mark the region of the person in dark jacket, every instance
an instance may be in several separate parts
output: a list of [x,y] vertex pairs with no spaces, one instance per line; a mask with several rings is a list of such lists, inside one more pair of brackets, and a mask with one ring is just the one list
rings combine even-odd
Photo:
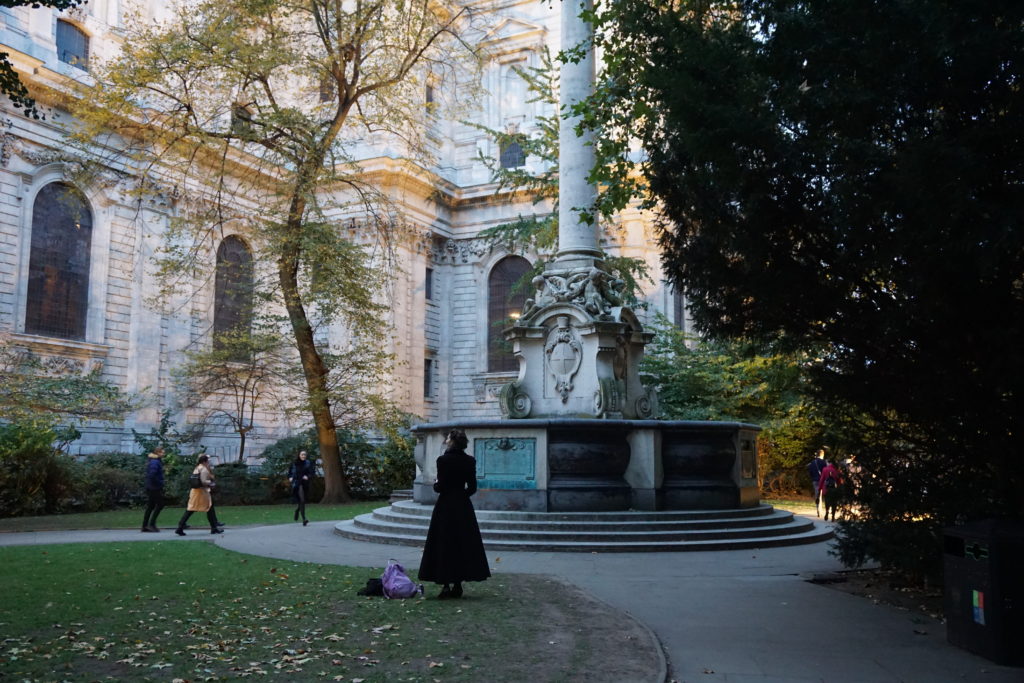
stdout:
[[464,431],[456,429],[448,433],[445,443],[446,450],[437,460],[437,480],[432,487],[439,495],[434,507],[419,570],[419,580],[442,584],[439,599],[458,598],[463,595],[462,581],[483,581],[491,575],[475,513],[470,498],[476,491],[476,460],[465,452],[468,442]]
[[145,477],[145,489],[147,497],[147,503],[144,513],[141,532],[160,532],[156,525],[158,516],[164,505],[164,474],[162,460],[164,449],[158,446],[148,456]]
[[315,475],[315,466],[308,459],[306,450],[300,450],[296,459],[289,468],[288,478],[292,489],[292,498],[298,504],[293,517],[297,521],[301,513],[303,526],[308,525],[305,509],[309,494],[311,481]]
[[825,459],[825,450],[820,448],[815,457],[808,463],[807,468],[808,474],[811,480],[816,509],[816,515],[820,517],[820,504],[821,494],[819,484],[821,473],[824,469],[827,463]]

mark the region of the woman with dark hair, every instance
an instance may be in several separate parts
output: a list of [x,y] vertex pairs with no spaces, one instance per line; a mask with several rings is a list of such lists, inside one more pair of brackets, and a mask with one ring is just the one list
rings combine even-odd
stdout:
[[476,491],[476,460],[465,452],[468,440],[463,430],[455,429],[448,433],[445,442],[445,451],[437,460],[437,479],[432,488],[439,494],[433,511],[419,571],[419,580],[443,584],[438,599],[459,598],[463,595],[462,581],[482,581],[489,577],[490,573],[479,528],[470,498]]
[[201,486],[190,490],[186,511],[179,522],[175,533],[180,536],[186,536],[184,529],[187,521],[194,512],[206,512],[212,534],[219,534],[224,532],[218,526],[216,515],[213,509],[212,497],[211,492],[215,485],[213,473],[209,465],[209,456],[204,453],[198,457],[197,464],[193,471],[192,475],[198,475]]
[[315,468],[312,462],[308,460],[308,456],[306,450],[299,450],[296,459],[289,468],[288,478],[292,489],[292,496],[297,505],[293,519],[297,522],[301,513],[303,526],[309,525],[305,510],[306,503],[308,499],[311,481],[315,474]]

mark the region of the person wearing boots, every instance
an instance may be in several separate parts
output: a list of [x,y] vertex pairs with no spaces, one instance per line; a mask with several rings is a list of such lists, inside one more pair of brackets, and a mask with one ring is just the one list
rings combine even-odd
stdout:
[[293,519],[297,522],[301,514],[303,526],[309,525],[305,510],[309,494],[310,486],[315,470],[313,463],[308,460],[308,456],[306,450],[300,450],[295,460],[289,468],[288,478],[291,486],[293,499],[297,505]]
[[465,452],[469,441],[464,431],[457,429],[449,432],[445,441],[445,452],[436,460],[437,478],[432,488],[439,494],[433,510],[419,570],[419,579],[443,585],[437,598],[442,599],[462,598],[464,581],[484,581],[491,575],[474,509],[469,498],[477,491],[476,460]]
[[198,457],[197,464],[192,474],[198,475],[201,486],[197,488],[191,488],[186,511],[180,520],[175,533],[180,536],[186,535],[184,529],[187,521],[194,512],[206,512],[212,534],[219,534],[224,532],[218,526],[216,515],[213,510],[211,490],[215,487],[214,477],[209,466],[209,456],[204,453]]
[[162,460],[164,449],[158,445],[148,456],[145,477],[145,487],[147,498],[147,503],[144,513],[141,532],[160,532],[156,525],[158,515],[164,506],[164,474]]

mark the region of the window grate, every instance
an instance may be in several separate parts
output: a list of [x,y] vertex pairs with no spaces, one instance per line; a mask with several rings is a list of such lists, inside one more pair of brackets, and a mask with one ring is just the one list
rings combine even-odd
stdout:
[[26,333],[69,339],[85,340],[88,303],[92,218],[91,211],[85,199],[78,190],[64,183],[52,183],[43,187],[36,197],[33,208],[25,329]]
[[[233,235],[225,238],[218,248],[215,281],[214,318],[214,348],[224,348],[226,337],[237,335],[248,335],[251,331],[253,312],[253,277],[252,256],[248,247],[242,239]],[[242,362],[248,359],[244,345],[235,345],[235,352],[230,360]]]
[[517,361],[508,342],[504,339],[503,332],[522,312],[527,295],[524,289],[515,287],[531,269],[531,264],[525,259],[514,255],[501,260],[492,270],[488,282],[488,372],[510,372],[518,369]]
[[58,20],[56,26],[56,43],[59,60],[82,70],[88,70],[89,50],[89,36],[71,22]]

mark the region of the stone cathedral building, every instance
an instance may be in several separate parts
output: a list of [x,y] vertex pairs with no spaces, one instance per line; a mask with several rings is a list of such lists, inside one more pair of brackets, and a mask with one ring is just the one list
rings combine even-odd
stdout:
[[[0,105],[0,329],[10,341],[70,371],[100,367],[105,378],[128,392],[146,392],[151,402],[120,425],[89,427],[74,448],[80,453],[135,449],[130,430],[148,431],[168,409],[180,428],[203,417],[202,409],[180,410],[171,372],[184,361],[184,351],[208,338],[221,314],[213,288],[190,305],[166,313],[146,303],[159,290],[150,261],[175,210],[175,201],[154,199],[140,208],[110,183],[77,187],[58,155],[69,116],[39,97],[46,120],[29,119],[4,100]],[[498,417],[498,389],[516,377],[517,365],[494,323],[519,313],[526,295],[509,296],[512,288],[536,256],[509,253],[478,238],[481,230],[549,209],[499,190],[479,155],[497,159],[504,166],[538,170],[538,162],[513,146],[501,150],[484,131],[456,120],[435,122],[436,163],[413,174],[385,149],[369,149],[364,164],[387,190],[420,239],[402,249],[390,303],[393,349],[397,359],[394,398],[402,408],[424,421]],[[70,79],[86,79],[88,61],[115,51],[128,0],[92,0],[71,11],[24,7],[0,9],[0,46],[34,94]],[[484,75],[485,101],[472,115],[484,127],[535,134],[542,104],[529,102],[526,85],[513,69],[539,65],[543,48],[559,51],[559,6],[538,0],[501,0],[489,9],[485,38],[490,56]],[[685,321],[682,302],[660,279],[660,265],[650,224],[639,212],[625,213],[606,233],[604,247],[610,254],[645,258],[655,281],[645,283],[646,319],[660,311],[681,327]],[[255,430],[248,438],[247,455],[256,456],[264,446],[305,426],[268,407],[259,413]],[[212,454],[229,460],[237,452],[237,436],[226,427],[209,424],[203,441]],[[244,241],[227,234],[216,251],[218,264],[251,258]],[[163,1],[143,0],[144,10],[159,18]]]

